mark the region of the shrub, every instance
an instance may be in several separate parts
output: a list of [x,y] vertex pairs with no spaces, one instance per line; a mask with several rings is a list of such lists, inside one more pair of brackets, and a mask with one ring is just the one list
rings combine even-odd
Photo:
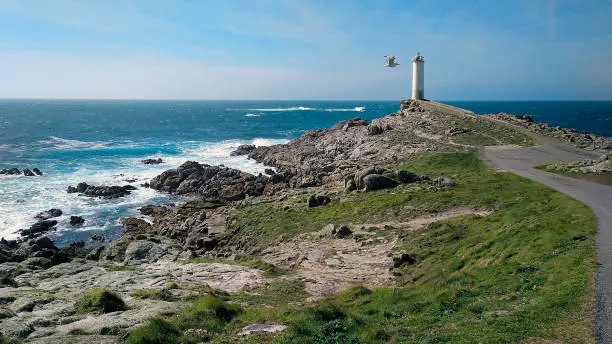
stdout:
[[116,311],[122,311],[126,309],[124,301],[120,297],[119,295],[111,291],[100,288],[91,290],[82,295],[75,303],[74,307],[76,312],[81,314],[92,313],[108,313]]
[[145,324],[138,327],[130,332],[125,342],[127,344],[176,344],[181,343],[181,332],[176,326],[169,322],[159,318],[152,318]]

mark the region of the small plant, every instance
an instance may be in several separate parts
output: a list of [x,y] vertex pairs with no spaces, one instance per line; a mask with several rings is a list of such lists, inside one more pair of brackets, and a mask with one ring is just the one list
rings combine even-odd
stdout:
[[316,333],[313,339],[313,344],[359,344],[359,340],[348,333],[348,330],[341,320],[336,319],[331,321],[325,325],[321,332]]
[[177,344],[181,343],[181,333],[175,325],[165,320],[158,318],[152,318],[145,324],[138,327],[130,332],[125,342],[127,344]]
[[82,295],[75,303],[75,311],[80,314],[95,313],[108,313],[118,311],[122,311],[126,309],[125,303],[124,302],[119,295],[111,291],[100,288],[91,290]]

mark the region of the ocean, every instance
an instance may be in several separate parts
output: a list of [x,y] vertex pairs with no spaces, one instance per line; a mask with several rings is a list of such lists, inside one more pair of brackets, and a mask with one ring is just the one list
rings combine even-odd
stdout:
[[[342,120],[357,117],[369,120],[396,112],[399,107],[399,101],[158,101],[68,100],[0,100],[0,168],[38,168],[44,173],[43,177],[0,176],[0,237],[16,238],[18,229],[28,227],[35,222],[33,215],[50,208],[61,208],[64,213],[58,220],[58,230],[54,235],[60,247],[75,240],[85,240],[93,234],[102,234],[109,238],[117,237],[122,231],[121,218],[137,215],[137,208],[146,204],[176,203],[172,197],[141,187],[126,197],[110,200],[90,198],[66,193],[67,187],[82,182],[94,185],[139,185],[167,169],[175,167],[189,160],[212,164],[221,164],[253,173],[262,173],[265,167],[243,157],[230,157],[229,153],[240,144],[268,145],[287,142],[309,130],[329,127]],[[447,103],[482,114],[502,112],[533,115],[537,121],[612,136],[612,101],[587,102],[483,102],[449,101]],[[86,223],[80,227],[69,226],[70,215],[84,216]],[[144,165],[140,161],[147,158],[162,158],[164,163],[157,165]]]

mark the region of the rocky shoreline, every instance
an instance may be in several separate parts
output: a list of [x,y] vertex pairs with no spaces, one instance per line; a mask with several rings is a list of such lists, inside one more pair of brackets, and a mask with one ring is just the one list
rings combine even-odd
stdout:
[[[228,227],[232,210],[248,203],[277,203],[286,207],[324,207],[331,202],[335,192],[354,193],[412,185],[417,188],[443,189],[455,187],[457,182],[445,175],[423,176],[393,166],[424,152],[448,150],[467,151],[480,147],[474,140],[484,140],[498,144],[520,144],[528,141],[525,136],[511,130],[495,127],[495,135],[487,135],[492,122],[464,110],[433,102],[407,100],[401,102],[399,112],[370,122],[357,118],[340,122],[330,129],[313,130],[286,144],[260,147],[240,146],[232,155],[244,155],[271,168],[257,176],[224,166],[213,166],[190,161],[162,173],[151,180],[149,185],[153,190],[196,199],[176,206],[151,205],[140,208],[141,217],[123,219],[124,234],[116,240],[107,242],[94,235],[88,244],[81,241],[62,248],[56,247],[49,235],[57,223],[53,218],[62,215],[61,209],[52,209],[37,216],[38,223],[20,231],[20,240],[0,241],[0,331],[5,337],[26,338],[36,343],[51,343],[67,336],[75,343],[116,343],[125,332],[156,314],[181,310],[186,306],[181,298],[197,293],[189,288],[204,284],[221,290],[232,292],[264,283],[261,270],[237,265],[214,263],[185,263],[189,258],[234,259],[253,253],[242,249],[248,245],[235,239]],[[81,292],[95,287],[116,290],[125,298],[128,309],[106,314],[79,314],[74,311],[73,301]],[[612,139],[539,125],[527,119],[498,113],[494,118],[586,147],[612,149]],[[133,186],[92,186],[82,182],[66,192],[110,199],[128,195]],[[140,299],[130,296],[135,290],[161,288],[170,283],[179,283],[183,288],[167,290],[173,300]],[[319,237],[332,236],[340,246],[359,242],[353,239],[353,230],[346,225],[333,226],[315,234]],[[382,265],[382,271],[414,260],[410,255],[389,256],[388,252],[363,251],[380,258],[373,266]],[[269,250],[281,266],[285,257],[296,250],[294,241]],[[304,204],[283,205],[288,196],[308,194]],[[74,331],[85,328],[93,335],[76,336]],[[70,222],[77,226],[87,220],[74,217]],[[359,230],[356,237],[370,237],[366,230]],[[150,160],[143,164],[159,164],[161,160]],[[387,251],[393,246],[391,241],[383,246]]]

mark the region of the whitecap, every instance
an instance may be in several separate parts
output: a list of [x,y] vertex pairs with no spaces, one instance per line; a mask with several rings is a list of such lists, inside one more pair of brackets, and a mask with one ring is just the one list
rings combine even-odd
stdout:
[[367,107],[359,106],[358,107],[350,108],[335,108],[337,109],[332,108],[328,109],[324,109],[324,111],[329,112],[364,112],[366,108]]
[[93,149],[108,148],[108,145],[113,142],[105,141],[83,141],[71,139],[66,139],[58,137],[53,136],[49,136],[50,140],[45,140],[39,141],[39,143],[52,145],[53,149],[63,150],[82,149]]
[[245,117],[259,117],[262,115],[260,114],[249,113],[245,114]]

